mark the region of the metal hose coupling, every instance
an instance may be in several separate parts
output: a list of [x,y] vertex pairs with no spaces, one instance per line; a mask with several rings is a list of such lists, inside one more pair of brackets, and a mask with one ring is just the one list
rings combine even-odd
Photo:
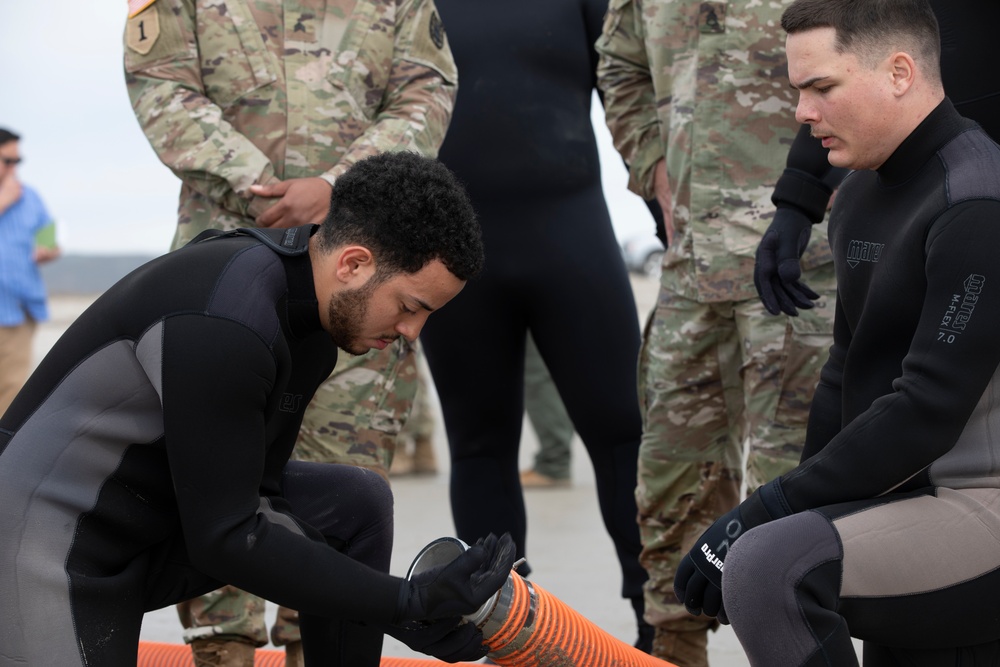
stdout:
[[[431,542],[420,551],[411,563],[405,578],[409,581],[416,575],[453,561],[470,547],[460,539],[452,537],[442,537]],[[512,577],[509,575],[503,586],[476,611],[463,617],[473,623],[483,631],[485,637],[490,636],[489,629],[495,630],[494,626],[508,615],[513,595]]]
[[[496,664],[509,667],[676,667],[669,663],[644,653],[608,634],[533,582],[529,582],[512,570],[502,587],[478,609],[464,618],[482,630],[485,645],[489,648],[489,656]],[[411,564],[406,578],[449,563],[469,548],[461,539],[444,537],[433,541],[421,550]]]

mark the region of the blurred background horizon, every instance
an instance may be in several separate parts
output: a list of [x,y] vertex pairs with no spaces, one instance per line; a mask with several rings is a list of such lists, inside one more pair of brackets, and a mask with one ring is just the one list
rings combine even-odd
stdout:
[[[116,2],[68,3],[3,2],[0,12],[0,55],[5,65],[0,91],[0,126],[21,135],[21,151],[24,161],[19,168],[19,178],[39,193],[57,223],[57,239],[64,256],[59,274],[69,269],[66,256],[155,256],[168,251],[175,227],[179,180],[157,159],[134,118],[124,83],[122,34],[127,14],[126,0]],[[627,190],[627,173],[611,141],[596,93],[593,98],[592,113],[601,161],[604,190],[619,243],[638,235],[654,235],[653,221],[641,199]]]

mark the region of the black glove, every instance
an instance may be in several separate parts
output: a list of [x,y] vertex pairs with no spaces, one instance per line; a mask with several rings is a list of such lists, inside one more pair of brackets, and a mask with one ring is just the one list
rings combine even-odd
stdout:
[[794,316],[798,314],[797,308],[811,309],[819,295],[800,281],[801,275],[800,259],[810,239],[812,224],[807,216],[795,208],[782,206],[777,209],[773,220],[763,236],[757,249],[754,273],[754,282],[761,301],[769,313],[776,315],[782,312]]
[[408,621],[402,624],[385,626],[384,632],[402,642],[412,649],[450,663],[466,661],[477,661],[486,656],[489,648],[484,645],[484,638],[481,631],[471,622],[464,622],[461,617],[454,616],[434,621]]
[[503,586],[511,572],[515,556],[515,545],[509,533],[499,538],[491,533],[487,538],[481,539],[451,562],[417,574],[401,586],[397,612],[393,622],[399,625],[402,621],[436,619],[472,614]]
[[718,617],[721,622],[728,624],[723,605],[722,592],[722,575],[724,562],[730,546],[744,533],[751,528],[791,514],[782,492],[779,479],[775,479],[760,488],[740,505],[721,517],[700,537],[691,550],[681,561],[674,579],[674,593],[690,614]]

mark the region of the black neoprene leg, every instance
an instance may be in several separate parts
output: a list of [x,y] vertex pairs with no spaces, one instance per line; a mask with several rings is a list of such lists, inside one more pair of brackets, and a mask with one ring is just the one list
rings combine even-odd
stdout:
[[[356,560],[384,572],[389,572],[393,534],[393,504],[391,490],[380,476],[365,469],[342,465],[289,462],[282,480],[282,491],[296,515],[320,531],[331,545]],[[379,629],[318,615],[300,614],[300,623],[304,655],[307,664],[341,667],[377,667],[380,662],[383,633]]]
[[429,319],[421,338],[441,404],[451,457],[450,500],[457,536],[470,544],[489,533],[510,533],[515,542],[519,559],[525,555],[526,541],[525,507],[518,474],[518,447],[523,419],[523,369],[526,328],[523,317],[515,308],[516,297],[507,295],[492,277],[493,268],[488,259],[488,274],[469,283],[455,299]]
[[[622,596],[634,599],[642,596],[642,586],[648,576],[638,559],[641,548],[635,499],[638,451],[642,427],[637,395],[636,372],[640,341],[639,321],[629,280],[610,232],[597,227],[589,231],[592,247],[564,253],[554,262],[563,281],[551,277],[552,287],[537,294],[531,313],[531,332],[592,462],[602,521],[612,539],[623,574]],[[595,279],[594,266],[601,266],[600,279]]]
[[[639,596],[647,574],[638,563],[639,541],[634,494],[641,423],[636,394],[635,375],[639,342],[638,317],[627,276],[609,224],[594,212],[602,200],[581,195],[578,201],[570,197],[557,202],[518,203],[520,212],[482,216],[487,263],[485,275],[471,282],[448,306],[429,319],[421,338],[442,404],[452,457],[451,484],[452,508],[458,535],[467,542],[490,532],[511,531],[521,556],[525,554],[526,514],[516,466],[523,412],[523,361],[526,329],[530,329],[593,463],[602,517],[614,544],[623,572],[625,597]],[[522,224],[525,209],[530,210],[531,226]]]
[[1000,663],[1000,643],[996,642],[952,649],[921,650],[902,648],[892,648],[865,642],[863,654],[863,667],[997,667]]

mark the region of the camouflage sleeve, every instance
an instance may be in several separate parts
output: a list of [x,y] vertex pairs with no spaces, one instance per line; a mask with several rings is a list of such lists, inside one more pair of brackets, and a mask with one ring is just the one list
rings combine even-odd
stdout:
[[[270,160],[249,140],[224,119],[222,109],[207,94],[201,74],[198,45],[194,27],[196,18],[193,0],[157,0],[141,12],[127,20],[126,26],[124,66],[128,93],[138,122],[159,159],[189,186],[234,213],[256,217],[274,202],[252,196],[248,188],[253,184],[277,182]],[[233,40],[233,49],[240,49],[240,36],[223,34],[218,38]]]
[[436,156],[450,122],[457,90],[458,74],[443,25],[433,0],[398,0],[394,51],[388,85],[382,97],[382,102],[372,124],[349,147],[345,155],[325,176],[331,182],[358,160],[375,153],[398,150],[411,150],[430,157]]
[[598,55],[597,81],[604,97],[606,121],[617,149],[630,168],[629,189],[648,200],[656,198],[653,187],[653,167],[664,155],[659,126],[655,91],[646,46],[641,10],[636,0],[610,0],[601,35],[595,45]]

